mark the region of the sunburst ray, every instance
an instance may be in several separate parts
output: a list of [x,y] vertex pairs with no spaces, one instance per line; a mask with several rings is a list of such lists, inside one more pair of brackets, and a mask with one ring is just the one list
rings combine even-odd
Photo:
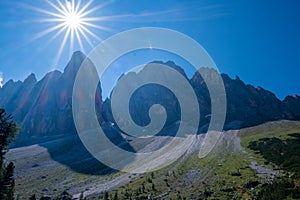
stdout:
[[64,33],[64,36],[58,50],[55,60],[54,65],[57,65],[58,62],[64,49],[68,49],[65,46],[69,43],[69,52],[71,55],[74,50],[75,43],[79,45],[80,50],[84,51],[84,46],[83,42],[86,42],[90,47],[94,47],[92,40],[101,41],[101,38],[90,29],[92,28],[107,31],[112,31],[112,30],[103,26],[96,24],[97,21],[102,21],[89,16],[94,13],[98,10],[104,7],[107,3],[100,4],[92,7],[94,0],[90,0],[84,3],[80,0],[77,1],[73,0],[58,0],[54,1],[46,0],[44,1],[49,5],[51,9],[49,10],[28,5],[27,7],[31,9],[46,15],[48,16],[44,18],[37,21],[39,22],[48,23],[54,23],[53,26],[38,33],[31,38],[31,41],[38,39],[49,34],[54,33],[50,40],[44,44],[48,45],[60,35]]

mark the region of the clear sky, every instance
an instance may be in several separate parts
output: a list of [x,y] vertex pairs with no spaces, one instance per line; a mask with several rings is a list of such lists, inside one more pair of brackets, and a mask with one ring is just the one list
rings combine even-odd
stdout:
[[[45,30],[49,30],[62,22],[48,20],[55,17],[46,12],[59,13],[51,4],[58,5],[58,1],[44,0],[35,1],[29,0],[0,0],[0,6],[1,31],[0,36],[0,83],[3,77],[3,84],[10,79],[23,80],[33,71],[39,80],[48,72],[54,69],[63,70],[67,63],[73,51],[80,50],[87,54],[95,46],[102,40],[116,33],[133,28],[148,26],[163,27],[179,31],[191,37],[197,41],[204,47],[214,60],[218,67],[220,72],[226,73],[233,77],[237,75],[245,82],[257,86],[261,86],[273,92],[281,99],[290,94],[300,94],[300,1],[296,0],[279,1],[243,0],[238,1],[230,0],[211,1],[193,0],[186,1],[180,0],[117,0],[105,1],[95,0],[87,8],[92,13],[87,13],[86,17],[98,19],[91,22],[95,27],[86,26],[97,38],[86,32],[91,44],[81,35],[82,48],[74,35],[74,45],[70,48],[70,37],[62,47],[65,30],[57,35],[60,29],[55,30],[44,35]],[[85,5],[89,1],[81,0],[81,6]],[[64,0],[59,1],[64,5],[69,4]]]

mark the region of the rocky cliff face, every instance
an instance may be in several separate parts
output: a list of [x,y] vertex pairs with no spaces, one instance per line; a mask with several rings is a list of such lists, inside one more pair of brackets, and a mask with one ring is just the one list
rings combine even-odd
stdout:
[[[46,140],[51,137],[58,136],[62,134],[67,135],[76,133],[72,112],[72,91],[75,78],[78,70],[81,64],[86,57],[82,52],[75,52],[65,69],[63,73],[58,71],[49,72],[44,78],[37,82],[34,74],[32,74],[23,82],[17,81],[19,82],[8,81],[0,91],[0,105],[6,108],[8,113],[12,113],[15,119],[21,128],[18,138],[14,145],[19,146],[26,145]],[[97,96],[97,105],[102,107],[101,87],[98,87]]]
[[[165,127],[169,126],[176,122],[176,121],[180,120],[180,108],[179,103],[174,94],[167,88],[160,85],[151,83],[142,86],[135,91],[131,97],[129,105],[129,110],[132,118],[135,123],[140,126],[147,126],[150,122],[149,111],[150,107],[154,104],[158,104],[162,105],[165,109],[167,113],[167,117]],[[126,89],[130,90],[134,88],[141,83],[143,78],[149,74],[151,74],[146,71],[151,70],[152,65],[146,65],[139,73],[131,72],[122,76],[122,82],[118,82],[118,84],[126,85]],[[115,123],[115,121],[112,115],[110,99],[106,99],[104,105],[103,116],[105,120]],[[169,62],[165,64],[181,73],[186,77],[183,70],[180,67],[176,66],[174,62]],[[173,80],[167,80],[173,78],[165,74],[158,74],[156,75],[162,78],[165,78],[166,82],[170,82]],[[159,62],[155,63],[164,64]]]
[[[296,95],[287,97],[284,101],[280,101],[272,92],[266,90],[261,87],[255,87],[246,84],[238,77],[231,79],[227,74],[221,74],[225,86],[227,103],[227,111],[224,129],[236,129],[255,125],[269,121],[284,119],[300,120],[300,97]],[[151,121],[148,115],[149,109],[154,103],[159,103],[166,108],[168,115],[166,126],[170,126],[180,119],[180,106],[175,96],[166,88],[155,85],[148,84],[140,88],[132,95],[130,104],[129,106],[132,118],[137,124],[145,126]],[[161,63],[178,71],[183,74],[190,83],[196,94],[199,103],[200,115],[199,132],[206,132],[210,120],[211,108],[210,94],[203,78],[199,73],[195,73],[189,81],[184,71],[174,63],[170,61],[166,63]],[[123,75],[129,88],[138,84],[139,75],[148,69],[146,65],[138,74],[132,73]],[[105,100],[103,114],[105,120],[114,122],[111,112],[110,106],[110,99]],[[206,79],[213,79],[213,74],[217,73],[214,69],[204,68],[201,73]]]
[[[72,91],[75,78],[79,68],[86,56],[80,52],[75,52],[63,73],[58,71],[49,72],[42,80],[37,81],[33,73],[23,82],[8,81],[0,90],[0,106],[6,108],[7,112],[12,114],[22,129],[15,144],[17,146],[21,146],[43,141],[53,137],[58,137],[61,135],[76,134],[76,130],[74,125],[72,111]],[[227,112],[225,129],[239,128],[254,125],[268,121],[282,119],[300,119],[300,97],[296,95],[287,97],[281,102],[274,94],[260,87],[256,88],[250,85],[247,85],[237,77],[233,80],[227,74],[222,74],[227,98]],[[168,115],[165,128],[175,126],[180,117],[180,105],[174,94],[167,88],[154,84],[147,84],[135,91],[131,98],[129,106],[130,113],[132,118],[136,124],[143,126],[147,125],[150,121],[148,113],[150,107],[154,104],[160,104],[164,106]],[[193,88],[197,97],[199,104],[201,116],[199,127],[199,132],[203,132],[209,123],[210,119],[211,107],[210,96],[206,85],[203,78],[199,73],[195,73],[191,79],[188,79],[183,69],[178,66],[173,62],[170,61],[166,63],[156,62],[176,70],[183,75]],[[99,84],[98,89],[95,95],[96,108],[98,115],[99,122],[103,124],[115,123],[111,113],[111,103],[109,98],[102,104],[101,85]],[[134,87],[139,81],[141,73],[149,70],[149,66],[145,66],[140,72],[123,75],[127,88]],[[208,78],[213,78],[212,73],[218,73],[214,70],[207,68],[201,73]],[[159,74],[159,76],[166,77],[169,81],[173,81],[171,77],[166,74]],[[113,127],[106,126],[107,131]],[[117,135],[118,140],[122,139]],[[94,66],[89,60],[91,66]]]
[[225,74],[221,74],[225,85],[227,98],[227,114],[226,121],[229,129],[230,127],[229,123],[235,121],[241,121],[240,126],[242,127],[256,125],[268,121],[283,119],[294,119],[296,116],[287,109],[285,104],[281,101],[272,93],[260,87],[255,88],[251,85],[247,85],[237,77],[234,80],[230,78]]

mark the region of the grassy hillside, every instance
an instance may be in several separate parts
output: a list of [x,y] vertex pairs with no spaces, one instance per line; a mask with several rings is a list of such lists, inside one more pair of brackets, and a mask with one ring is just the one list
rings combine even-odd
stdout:
[[[156,199],[253,199],[299,199],[298,193],[299,189],[299,178],[298,174],[299,166],[299,149],[300,122],[288,121],[280,121],[266,123],[258,126],[235,131],[226,132],[214,150],[206,157],[202,159],[198,158],[197,151],[184,160],[180,160],[172,166],[160,171],[149,174],[145,174],[132,180],[129,184],[109,193],[111,199],[117,198],[120,199],[146,199],[150,196]],[[284,155],[279,151],[275,149],[282,148]],[[257,144],[257,149],[253,148],[253,144]],[[280,162],[277,158],[285,157]]]
[[257,199],[300,199],[300,131],[299,122],[285,121],[281,121],[279,122],[272,122],[253,128],[245,129],[241,131],[242,143],[247,151],[252,155],[261,163],[266,166],[278,169],[281,173],[272,180],[265,183],[260,186],[256,195]]

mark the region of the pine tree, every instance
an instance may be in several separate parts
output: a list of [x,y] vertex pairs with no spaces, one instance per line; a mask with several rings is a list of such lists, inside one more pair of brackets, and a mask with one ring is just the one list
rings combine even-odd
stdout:
[[154,183],[153,182],[151,187],[153,191],[157,191],[156,190]]
[[82,191],[79,198],[79,200],[84,200],[85,199]]
[[12,121],[12,116],[7,114],[5,110],[6,109],[0,108],[0,151],[0,165],[3,166],[4,156],[7,152],[9,143],[10,143],[14,140],[15,136],[15,132],[18,130],[15,122]]
[[11,162],[6,166],[4,162],[4,156],[8,151],[8,147],[9,143],[13,141],[15,137],[15,133],[18,129],[15,122],[13,122],[12,117],[11,115],[7,115],[4,109],[0,107],[0,199],[7,200],[13,200],[14,196],[14,184],[15,186],[13,174],[14,170],[14,164]]
[[15,185],[13,175],[14,170],[14,166],[12,162],[10,162],[6,168],[2,182],[2,190],[4,194],[5,192],[6,198],[7,200],[9,199],[13,199],[14,195],[14,187]]
[[142,192],[145,193],[145,183],[143,181],[142,186]]
[[118,193],[116,191],[113,198],[113,200],[118,200]]
[[36,200],[37,199],[35,194],[34,194],[28,199],[31,200]]
[[72,195],[67,192],[68,191],[63,191],[60,196],[56,197],[56,200],[71,200],[72,199]]
[[104,194],[104,200],[108,200],[108,196],[109,196],[107,191],[105,191]]

